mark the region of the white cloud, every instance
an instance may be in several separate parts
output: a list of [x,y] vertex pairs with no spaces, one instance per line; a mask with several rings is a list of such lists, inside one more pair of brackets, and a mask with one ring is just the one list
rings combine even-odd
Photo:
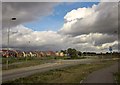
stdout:
[[99,5],[94,5],[90,8],[81,8],[75,9],[67,13],[65,17],[64,18],[66,22],[65,22],[63,26],[59,31],[61,34],[69,34],[74,36],[82,34],[88,34],[92,32],[94,33],[98,32],[96,33],[104,33],[111,34],[115,34],[114,32],[118,30],[118,3],[116,2],[104,2],[102,3],[97,4]]
[[98,49],[102,49],[109,48],[111,46],[113,46],[118,45],[118,41],[114,41],[114,42],[102,44],[102,46],[97,46]]
[[[70,47],[76,48],[77,49],[81,51],[93,51],[98,52],[107,50],[108,51],[109,46],[112,46],[115,50],[117,49],[118,39],[116,33],[115,35],[115,31],[117,30],[117,19],[118,17],[117,12],[118,12],[117,8],[116,3],[100,3],[97,5],[93,5],[92,8],[79,8],[75,10],[75,9],[68,13],[66,15],[64,18],[66,22],[64,24],[62,28],[58,32],[52,31],[35,31],[30,28],[25,27],[22,25],[18,25],[20,24],[28,22],[36,19],[39,17],[45,16],[52,13],[53,7],[55,4],[41,3],[36,4],[38,3],[33,4],[29,3],[28,4],[26,7],[24,3],[5,3],[3,7],[3,15],[4,13],[3,20],[3,24],[5,28],[9,27],[8,26],[8,20],[10,16],[11,18],[13,14],[14,15],[19,19],[15,22],[11,22],[15,25],[17,25],[17,27],[11,27],[10,34],[10,47],[15,48],[25,49],[30,50],[34,49],[35,50],[57,50],[66,49]],[[2,38],[3,40],[2,45],[3,47],[7,47],[7,29],[4,29],[2,31]],[[40,8],[39,10],[35,10],[33,9],[37,9]],[[45,10],[44,8],[50,8]],[[7,5],[8,7],[5,6]]]
[[[53,50],[56,49],[60,49],[64,48],[64,44],[62,48],[61,46],[64,42],[64,38],[65,39],[68,37],[66,36],[61,35],[56,32],[52,31],[34,31],[29,28],[24,27],[23,25],[19,25],[19,26],[12,28],[11,27],[10,38],[10,46],[13,47],[18,48],[22,47],[26,48],[27,47],[31,47],[39,49],[44,49],[44,47],[46,47],[45,49],[47,49],[48,46],[48,49],[50,45],[50,47],[53,46]],[[6,29],[2,29],[4,30],[3,33],[4,34],[3,39],[3,47],[7,47],[7,40],[8,36],[7,38],[7,33]]]
[[64,18],[65,22],[63,26],[59,31],[60,34],[70,35],[75,38],[72,39],[72,43],[75,43],[72,46],[76,48],[84,51],[88,50],[89,51],[98,51],[98,53],[101,49],[103,51],[107,50],[108,51],[109,46],[113,46],[114,49],[118,50],[118,17],[118,3],[114,2],[102,2],[97,5],[94,5],[90,8],[81,8],[75,9],[67,13]]
[[[10,47],[15,48],[27,49],[27,50],[31,49],[32,51],[32,49],[37,50],[57,50],[66,49],[70,47],[75,48],[82,51],[100,51],[101,49],[105,49],[109,47],[110,46],[115,46],[117,41],[116,40],[116,36],[112,36],[112,35],[110,36],[106,34],[98,33],[94,33],[79,35],[74,37],[69,35],[62,35],[54,31],[34,31],[29,28],[22,26],[24,25],[19,25],[19,26],[12,28],[11,27],[10,38]],[[3,44],[2,42],[3,47],[7,47],[7,31],[3,31],[4,36],[3,37]],[[2,29],[5,30],[7,29]]]
[[117,47],[118,43],[117,44],[118,40],[118,36],[111,35],[99,33],[91,33],[87,34],[80,35],[73,37],[74,38],[70,41],[73,43],[73,47],[74,47],[82,51],[94,51],[99,52],[105,50],[103,51],[108,51],[109,46],[111,46],[115,49],[113,50],[118,50],[118,45]]
[[118,40],[118,36],[105,34],[99,33],[88,33],[90,34],[86,34],[80,35],[75,37],[76,40],[74,40],[74,43],[78,43],[83,42],[81,43],[89,42],[95,45],[96,46],[103,45],[101,44],[107,43],[114,42],[112,41]]
[[64,18],[67,22],[69,22],[77,19],[81,19],[87,17],[88,17],[95,12],[95,9],[96,5],[93,5],[92,8],[84,8],[86,7],[82,8],[78,8],[77,10],[73,10],[66,14]]

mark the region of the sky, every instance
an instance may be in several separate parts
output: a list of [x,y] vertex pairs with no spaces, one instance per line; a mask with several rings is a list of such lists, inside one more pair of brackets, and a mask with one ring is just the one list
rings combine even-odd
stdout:
[[[29,23],[23,25],[25,26],[33,29],[34,30],[39,31],[50,30],[57,31],[58,30],[63,26],[64,22],[64,17],[67,13],[68,12],[69,12],[74,9],[76,9],[82,7],[90,7],[94,4],[98,4],[98,2],[91,2],[85,3],[81,2],[77,3],[73,2],[70,2],[66,3],[68,2],[64,3],[66,2],[62,3],[54,7],[53,12],[53,13],[47,16],[41,18],[36,21],[33,21]],[[46,25],[46,21],[50,23],[47,23],[47,25]]]
[[[116,51],[118,50],[118,20],[118,3],[116,2],[65,2],[15,2],[6,2],[2,3],[2,43],[0,42],[3,48],[7,48],[7,38],[8,40],[7,33],[7,29],[10,28],[10,48],[22,50],[46,50],[57,51],[66,49],[71,47],[81,51],[98,52],[107,52],[109,47],[112,46],[113,50]],[[12,17],[16,17],[16,21],[12,21],[11,19]]]

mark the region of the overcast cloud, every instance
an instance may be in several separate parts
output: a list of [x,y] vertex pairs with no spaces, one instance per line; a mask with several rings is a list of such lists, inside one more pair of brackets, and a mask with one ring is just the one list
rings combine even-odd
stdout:
[[[23,25],[19,25],[19,26],[12,28],[10,34],[10,47],[15,48],[19,48],[23,50],[23,49],[26,50],[24,49],[31,50],[51,50],[55,51],[57,50],[66,49],[70,47],[75,48],[82,51],[98,51],[96,52],[103,50],[105,50],[109,48],[109,46],[113,46],[113,47],[117,45],[118,44],[117,37],[117,36],[110,35],[99,33],[93,33],[80,35],[73,37],[69,35],[63,35],[56,33],[58,32],[50,31],[34,31],[29,28],[24,27]],[[7,34],[6,29],[3,29],[3,36],[4,34],[3,41],[3,47],[7,47]]]
[[[31,21],[39,19],[44,16],[46,16],[52,14],[53,10],[53,7],[57,5],[59,3],[52,2],[54,3],[44,2],[39,2],[41,3],[37,2],[3,2],[2,5],[2,19],[3,25],[2,23],[3,28],[5,28],[11,25],[12,26],[14,26],[25,23],[27,22],[27,23]],[[14,22],[11,22],[11,18],[12,18],[15,17],[18,19]]]
[[35,20],[37,20],[39,16],[41,18],[50,14],[52,14],[53,10],[53,7],[57,5],[59,3],[45,3],[41,2],[43,3],[27,3],[27,5],[24,3],[3,3],[3,27],[2,34],[3,40],[2,45],[3,47],[7,47],[7,30],[9,23],[8,21],[10,20],[9,17],[17,17],[17,21],[10,23],[11,24],[10,37],[10,47],[15,48],[23,49],[46,50],[51,50],[55,51],[57,50],[66,49],[70,47],[75,48],[81,51],[94,51],[98,52],[103,51],[108,51],[109,46],[112,46],[114,50],[117,50],[118,40],[117,32],[118,30],[118,7],[117,3],[102,3],[102,2],[97,5],[93,5],[92,8],[82,8],[74,9],[69,12],[64,16],[65,22],[62,28],[61,27],[59,31],[35,31],[30,28],[25,27],[21,24],[26,23]]

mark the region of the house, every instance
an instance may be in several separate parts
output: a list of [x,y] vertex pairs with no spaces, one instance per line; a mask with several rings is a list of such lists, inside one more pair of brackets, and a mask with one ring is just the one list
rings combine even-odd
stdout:
[[65,56],[63,52],[60,52],[59,55],[63,57],[64,56]]
[[41,57],[41,53],[40,55],[39,51],[34,51],[34,52],[36,55],[36,57]]
[[49,56],[55,56],[55,52],[51,51],[46,51],[46,55]]
[[23,57],[37,57],[37,56],[36,52],[30,51],[28,51],[24,52],[26,51],[22,52],[23,53]]
[[46,57],[47,56],[45,51],[41,51],[40,54],[43,56],[41,57]]
[[8,52],[7,50],[0,50],[0,55],[3,57],[7,57],[8,55],[7,51]]
[[62,52],[56,52],[56,56],[61,56],[61,57],[66,55]]
[[55,56],[59,56],[59,52],[54,53],[57,55]]
[[46,53],[42,51],[33,51],[36,53],[36,57],[45,57],[46,55]]
[[17,57],[23,57],[23,52],[19,50],[16,50],[17,54]]
[[23,57],[30,57],[32,56],[28,53],[30,52],[27,52],[23,51],[22,54],[23,52]]
[[17,57],[17,52],[14,50],[0,50],[0,55],[1,53],[2,57]]
[[29,56],[33,57],[37,57],[37,54],[34,52],[32,51],[28,53],[31,55]]

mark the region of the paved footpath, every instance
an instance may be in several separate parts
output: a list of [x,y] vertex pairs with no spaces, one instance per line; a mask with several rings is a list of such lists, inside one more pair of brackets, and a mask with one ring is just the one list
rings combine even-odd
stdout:
[[89,75],[88,76],[85,80],[84,79],[82,83],[116,83],[115,79],[114,78],[113,73],[114,73],[118,72],[118,68],[120,68],[120,62],[118,66],[118,62],[113,65],[109,67],[101,69],[97,71],[95,71]]

